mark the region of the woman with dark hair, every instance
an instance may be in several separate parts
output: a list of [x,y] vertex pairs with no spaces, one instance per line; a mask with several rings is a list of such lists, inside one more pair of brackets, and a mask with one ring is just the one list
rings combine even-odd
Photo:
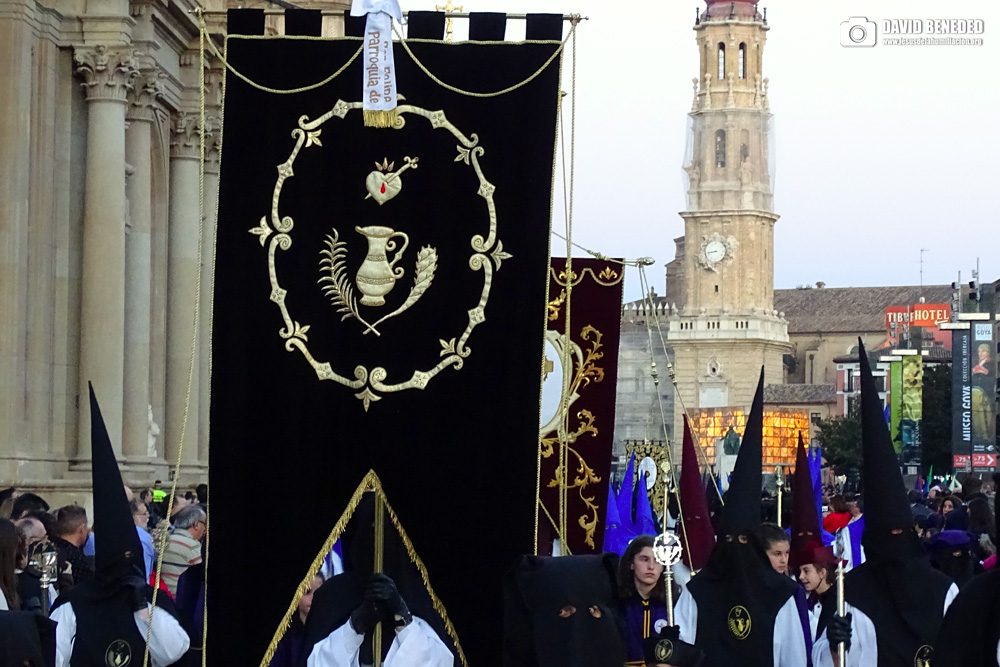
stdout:
[[16,526],[10,521],[6,519],[0,519],[0,610],[20,610],[20,602],[17,590],[17,582],[16,571],[18,563],[19,543]]
[[626,626],[627,665],[645,665],[643,641],[668,626],[663,566],[657,562],[653,554],[654,536],[642,535],[635,538],[626,549],[620,561],[618,577],[620,603]]

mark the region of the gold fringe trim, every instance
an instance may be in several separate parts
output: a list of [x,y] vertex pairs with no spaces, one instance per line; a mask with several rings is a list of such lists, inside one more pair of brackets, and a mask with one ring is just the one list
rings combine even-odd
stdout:
[[410,539],[400,523],[396,514],[387,499],[380,480],[374,470],[369,470],[355,491],[343,513],[338,520],[296,591],[283,619],[260,663],[260,667],[268,667],[275,654],[278,645],[291,623],[292,617],[296,612],[300,600],[321,568],[324,559],[344,532],[349,521],[353,516],[365,492],[373,491],[384,506],[392,524],[399,533],[411,562],[416,566],[431,599],[434,610],[438,613],[444,622],[446,632],[453,642],[462,666],[469,667],[467,660],[454,627],[443,604],[437,596],[430,583],[426,567],[415,550]]
[[387,128],[391,128],[395,126],[398,118],[398,113],[396,108],[389,110],[363,110],[364,127]]

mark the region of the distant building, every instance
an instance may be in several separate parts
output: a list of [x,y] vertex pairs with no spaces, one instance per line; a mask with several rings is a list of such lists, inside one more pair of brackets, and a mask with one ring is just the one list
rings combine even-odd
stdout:
[[849,287],[838,288],[822,287],[774,290],[775,308],[785,313],[793,352],[785,360],[787,384],[834,384],[837,380],[838,369],[835,358],[856,353],[859,336],[868,350],[873,350],[886,345],[889,334],[886,322],[886,309],[918,305],[923,297],[924,303],[947,304],[952,300],[953,290],[950,285],[925,286]]

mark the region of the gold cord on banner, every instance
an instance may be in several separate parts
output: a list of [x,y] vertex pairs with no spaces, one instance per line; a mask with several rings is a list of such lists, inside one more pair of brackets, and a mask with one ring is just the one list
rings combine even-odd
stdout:
[[562,52],[567,42],[573,37],[575,46],[575,34],[577,26],[583,17],[575,15],[570,19],[571,27],[570,32],[551,56],[530,76],[518,83],[503,89],[494,92],[484,93],[469,91],[448,84],[431,72],[416,56],[409,47],[408,40],[404,39],[393,23],[393,30],[407,54],[422,72],[426,74],[431,80],[447,90],[466,96],[482,98],[496,97],[516,90],[531,82],[546,70]]
[[416,567],[431,600],[433,609],[439,614],[444,623],[446,633],[454,643],[459,664],[463,667],[468,667],[468,662],[460,643],[454,625],[448,616],[447,611],[430,584],[428,572],[386,496],[380,480],[374,470],[370,470],[356,489],[344,511],[339,518],[297,589],[286,611],[285,615],[260,663],[259,667],[268,667],[273,658],[280,640],[291,623],[292,616],[296,613],[299,602],[320,570],[325,557],[340,538],[361,501],[363,494],[367,492],[374,492],[384,508],[384,513],[401,538],[410,560]]
[[[566,243],[566,260],[565,269],[568,275],[572,276],[572,227],[575,163],[576,42],[575,35],[576,21],[574,21],[568,39],[573,39],[570,104],[570,154],[567,160],[563,96],[560,97],[559,110],[564,210],[564,223]],[[558,483],[558,507],[556,531],[560,544],[560,555],[572,554],[568,541],[567,510],[568,499],[569,397],[564,390],[560,398],[561,425],[557,430],[559,441],[559,454],[556,478]],[[566,286],[564,332],[566,343],[563,347],[561,361],[564,372],[572,373],[573,363],[571,339],[572,297],[573,286],[570,281]],[[567,162],[569,166],[569,181],[567,185]]]
[[[382,499],[376,495],[374,513],[374,545],[373,572],[381,574],[384,569],[384,540],[385,514]],[[372,643],[374,667],[382,667],[381,649],[382,645],[382,622],[375,624]]]
[[[671,442],[668,436],[666,423],[666,416],[663,404],[662,395],[658,387],[659,382],[653,350],[652,330],[649,326],[648,317],[646,322],[651,366],[651,373],[654,383],[654,389],[661,418],[661,424],[663,431],[666,460],[669,470],[670,478],[673,483],[674,491],[678,504],[678,513],[681,518],[681,526],[684,537],[684,546],[690,545],[686,529],[686,524],[683,520],[683,511],[680,487],[677,482],[675,469],[673,463],[671,449]],[[640,287],[643,291],[645,300],[652,304],[652,299],[649,292],[644,266],[639,264]],[[663,527],[665,532],[667,519],[668,494],[664,493],[664,504]],[[646,492],[645,487],[641,491]],[[631,480],[626,480],[631,484]]]
[[[661,349],[667,364],[668,375],[674,389],[675,398],[681,403],[682,414],[690,419],[691,415],[676,380],[676,374],[668,352],[659,318],[655,316],[655,303],[649,295],[648,283],[645,276],[644,267],[639,265],[642,290],[644,295],[643,299],[647,313],[651,313],[658,335]],[[712,471],[706,455],[699,445],[695,447],[696,456],[700,455],[699,465],[704,465],[705,469],[712,481],[720,502],[725,505],[716,475]],[[650,316],[646,316],[645,321],[648,330],[650,330]],[[651,364],[655,367],[651,348]],[[666,422],[663,421],[665,438],[666,436]],[[663,412],[661,404],[661,413]]]
[[[571,29],[569,35],[561,42],[555,52],[532,74],[518,83],[498,91],[486,93],[466,91],[446,83],[430,71],[413,53],[406,39],[402,37],[394,24],[393,29],[404,49],[413,61],[432,81],[453,92],[467,96],[485,98],[500,96],[518,89],[531,82],[547,69],[562,52],[567,41],[575,35],[576,28],[582,17],[573,17],[571,21]],[[205,40],[210,51],[225,67],[230,72],[252,87],[273,94],[295,94],[320,88],[339,76],[360,56],[363,50],[363,45],[338,69],[328,77],[316,83],[292,89],[276,89],[256,82],[234,68],[218,49],[211,37]],[[204,13],[200,10],[195,10],[199,18],[199,27],[202,35],[207,35],[207,26],[204,19]],[[385,122],[385,125],[374,125],[378,127],[391,127],[396,119],[379,121],[373,115],[372,122]],[[239,36],[250,40],[256,36]]]
[[[358,50],[341,67],[328,77],[317,83],[291,89],[278,89],[265,86],[252,80],[231,66],[228,61],[218,50],[210,35],[207,39],[203,38],[203,43],[207,41],[209,48],[225,67],[229,71],[249,85],[262,91],[274,94],[294,94],[316,89],[325,85],[336,78],[346,70],[362,52],[364,46],[359,46]],[[199,24],[201,34],[207,37],[207,28],[202,11],[198,8]]]
[[[185,401],[176,458],[173,467],[173,477],[167,506],[168,518],[175,501],[191,406],[193,380],[197,354],[200,317],[201,281],[200,269],[196,281],[194,300],[193,325]],[[205,51],[206,34],[203,17],[198,9],[200,30],[199,41],[199,55],[200,59],[199,76],[200,97],[199,114],[199,211],[198,257],[202,256],[203,248],[205,160],[206,152]],[[166,530],[161,530],[158,542],[154,584],[151,605],[146,630],[146,640],[143,658],[143,667],[148,667],[150,663],[150,650],[149,646],[152,630],[153,617],[156,611],[157,600],[162,579],[162,565],[168,535]],[[202,660],[204,665],[205,656],[203,635],[202,650]],[[208,524],[206,519],[206,540],[207,538]]]

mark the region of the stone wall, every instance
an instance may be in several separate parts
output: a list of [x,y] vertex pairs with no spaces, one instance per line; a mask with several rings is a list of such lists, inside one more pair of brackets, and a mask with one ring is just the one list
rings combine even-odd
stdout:
[[[38,491],[55,504],[86,500],[89,484],[89,408],[86,383],[93,382],[128,484],[138,487],[169,478],[169,467],[179,458],[182,489],[206,479],[209,441],[210,306],[223,66],[209,56],[205,73],[205,128],[204,209],[199,204],[201,143],[199,30],[193,1],[119,0],[0,0],[0,147],[0,371],[0,484]],[[225,0],[207,0],[209,31],[220,45],[224,31]],[[324,28],[334,34],[344,23],[334,16],[324,17]],[[269,17],[270,33],[281,33],[282,21]],[[324,9],[343,10],[348,3],[326,2]]]

